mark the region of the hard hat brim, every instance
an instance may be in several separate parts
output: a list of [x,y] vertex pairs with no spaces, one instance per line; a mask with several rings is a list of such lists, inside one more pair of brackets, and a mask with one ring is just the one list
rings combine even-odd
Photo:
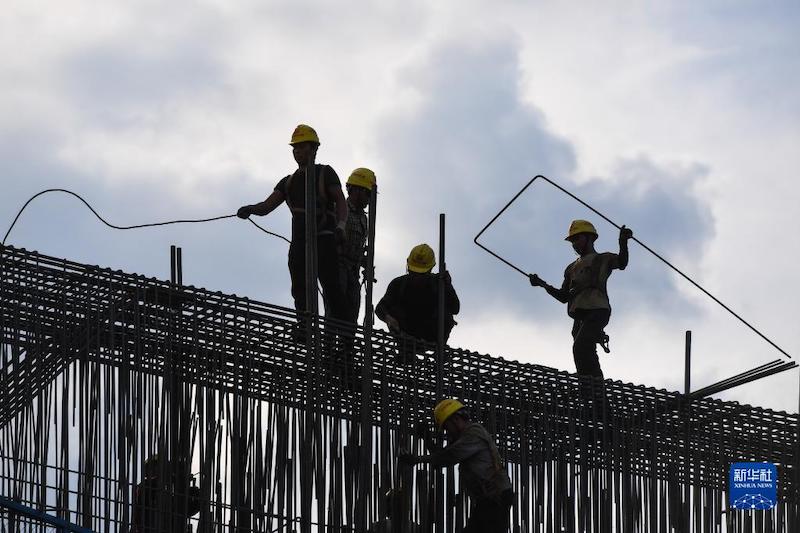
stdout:
[[572,242],[574,239],[580,235],[586,234],[591,235],[595,237],[595,239],[598,238],[598,234],[590,231],[586,231],[577,233],[568,236],[563,240]]
[[407,263],[407,268],[411,271],[417,273],[426,273],[430,272],[435,265],[431,265],[431,266],[426,268],[421,266],[412,265]]

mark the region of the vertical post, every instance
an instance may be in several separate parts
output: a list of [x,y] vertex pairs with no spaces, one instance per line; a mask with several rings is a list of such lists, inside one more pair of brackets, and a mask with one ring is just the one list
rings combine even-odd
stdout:
[[691,348],[692,334],[690,330],[685,331],[685,383],[684,392],[687,396],[691,391]]
[[313,411],[315,390],[314,377],[318,360],[317,349],[319,345],[317,332],[318,312],[317,283],[317,191],[315,162],[313,156],[305,168],[305,241],[306,315],[305,319],[307,367],[310,374],[307,387],[305,407],[303,415],[303,425],[300,454],[300,532],[311,533],[311,517],[313,490],[313,472],[312,472],[315,417]]
[[176,281],[178,286],[183,286],[182,277],[182,248],[177,246],[176,255]]
[[437,348],[437,375],[436,386],[437,396],[436,401],[440,401],[442,393],[443,369],[445,338],[445,292],[446,288],[445,277],[446,272],[445,249],[445,213],[439,214],[439,267],[438,271],[439,275],[438,284],[438,325]]
[[362,394],[360,428],[361,432],[360,443],[361,465],[365,465],[360,470],[359,491],[356,509],[358,522],[355,524],[362,530],[367,530],[367,514],[369,499],[372,487],[372,468],[368,466],[372,464],[373,459],[372,454],[372,372],[373,358],[372,331],[374,323],[373,292],[375,241],[375,231],[377,196],[377,186],[373,186],[369,204],[367,248],[367,260],[365,268],[365,311],[363,332],[364,340],[363,361],[361,387]]
[[[316,315],[318,310],[317,287],[317,229],[316,225],[317,195],[315,164],[312,158],[305,168],[305,241],[306,310],[310,316]],[[310,330],[308,337],[312,336]]]
[[685,424],[685,432],[684,436],[685,440],[685,461],[684,466],[685,472],[685,480],[683,510],[683,524],[684,530],[688,533],[691,523],[691,473],[692,465],[691,452],[692,454],[690,425],[691,423],[691,401],[688,396],[691,391],[691,345],[692,335],[689,329],[685,333],[685,388],[686,401],[684,410]]
[[[445,343],[445,298],[446,284],[445,280],[446,270],[445,245],[445,213],[439,213],[439,248],[438,291],[438,322],[436,380],[436,402],[441,401],[443,394],[443,370]],[[441,531],[443,525],[445,500],[444,493],[444,478],[441,473],[431,469],[435,489],[433,495],[434,507],[431,511],[431,525],[436,524],[436,531]]]
[[176,284],[176,246],[171,244],[170,251],[170,280],[172,284]]

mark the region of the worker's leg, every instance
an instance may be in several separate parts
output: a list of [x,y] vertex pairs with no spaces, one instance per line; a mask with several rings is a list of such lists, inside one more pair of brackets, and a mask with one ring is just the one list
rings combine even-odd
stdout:
[[341,352],[347,359],[351,359],[354,355],[355,333],[358,321],[358,316],[361,296],[357,270],[349,272],[343,269],[345,271],[340,273],[340,281],[344,290],[344,320],[349,324],[344,329],[343,333],[340,337]]
[[291,281],[291,293],[294,299],[295,305],[295,309],[299,312],[304,312],[307,308],[306,303],[305,262],[305,242],[300,242],[292,241],[289,249],[288,264]]
[[[577,372],[581,377],[580,392],[585,408],[589,409],[593,419],[602,423],[602,428],[607,427],[605,423],[608,418],[609,404],[606,397],[605,385],[597,353],[597,344],[601,339],[604,327],[608,324],[610,316],[610,310],[602,309],[583,310],[576,314],[577,328],[573,327],[574,337],[573,351]],[[595,440],[602,438],[602,433],[598,433],[598,425],[591,435],[586,434],[585,438]]]
[[346,312],[343,294],[340,279],[338,253],[333,235],[323,235],[318,237],[317,245],[318,261],[318,273],[319,281],[322,287],[326,306],[326,316],[342,320],[346,320]]
[[610,310],[600,309],[582,310],[576,314],[572,332],[574,341],[573,346],[573,353],[577,374],[603,379],[603,374],[599,362],[597,351],[597,342],[599,342],[604,328],[608,323],[610,315]]
[[508,533],[510,522],[510,502],[503,501],[499,502],[491,500],[479,500],[473,507],[464,529],[463,533]]
[[343,285],[345,308],[345,314],[344,319],[353,323],[357,323],[361,300],[361,290],[357,270],[355,273],[351,272],[346,272],[341,278]]

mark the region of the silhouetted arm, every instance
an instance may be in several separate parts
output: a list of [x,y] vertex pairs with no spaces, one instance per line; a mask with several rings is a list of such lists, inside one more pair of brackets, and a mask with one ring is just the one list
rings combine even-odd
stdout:
[[284,194],[278,190],[274,190],[264,201],[255,204],[242,206],[238,211],[237,214],[240,218],[248,218],[248,216],[253,215],[263,216],[268,214],[284,202],[285,198]]
[[629,258],[628,245],[628,241],[633,235],[632,231],[624,225],[620,229],[619,239],[618,270],[624,270],[628,264]]
[[561,303],[567,303],[569,300],[569,281],[566,270],[563,282],[561,288],[556,288],[548,284],[535,274],[529,274],[529,281],[532,286],[539,286],[545,289],[546,292]]

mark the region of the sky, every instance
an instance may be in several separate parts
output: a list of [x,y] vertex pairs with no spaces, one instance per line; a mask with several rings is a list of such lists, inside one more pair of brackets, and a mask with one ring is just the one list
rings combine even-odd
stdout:
[[[542,173],[614,220],[745,318],[797,360],[800,344],[795,318],[800,284],[790,280],[800,260],[795,229],[800,194],[794,180],[800,163],[800,6],[795,2],[679,2],[420,1],[56,2],[10,1],[0,19],[0,225],[4,233],[25,201],[43,188],[66,188],[83,196],[107,221],[122,225],[226,215],[266,197],[279,179],[296,169],[287,140],[298,123],[312,124],[322,139],[317,161],[332,165],[343,181],[356,166],[374,169],[379,187],[376,259],[377,295],[403,270],[411,247],[424,241],[438,249],[438,213],[447,215],[447,266],[463,304],[450,345],[574,372],[569,321],[564,306],[471,243],[476,233],[534,176]],[[37,198],[24,212],[6,243],[53,256],[168,279],[170,244],[183,247],[185,283],[290,307],[287,244],[238,219],[121,232],[106,228],[72,196],[52,194]],[[783,356],[637,243],[632,243],[629,268],[610,277],[612,354],[600,356],[606,378],[672,390],[683,390],[684,331],[693,330],[693,390]],[[597,224],[599,251],[617,251],[616,229],[544,182],[538,181],[483,235],[482,242],[520,267],[556,285],[575,254],[563,239],[572,218],[587,218]],[[725,393],[719,398],[797,413],[799,375],[797,369]],[[289,235],[289,212],[284,207],[257,221],[271,231]]]

